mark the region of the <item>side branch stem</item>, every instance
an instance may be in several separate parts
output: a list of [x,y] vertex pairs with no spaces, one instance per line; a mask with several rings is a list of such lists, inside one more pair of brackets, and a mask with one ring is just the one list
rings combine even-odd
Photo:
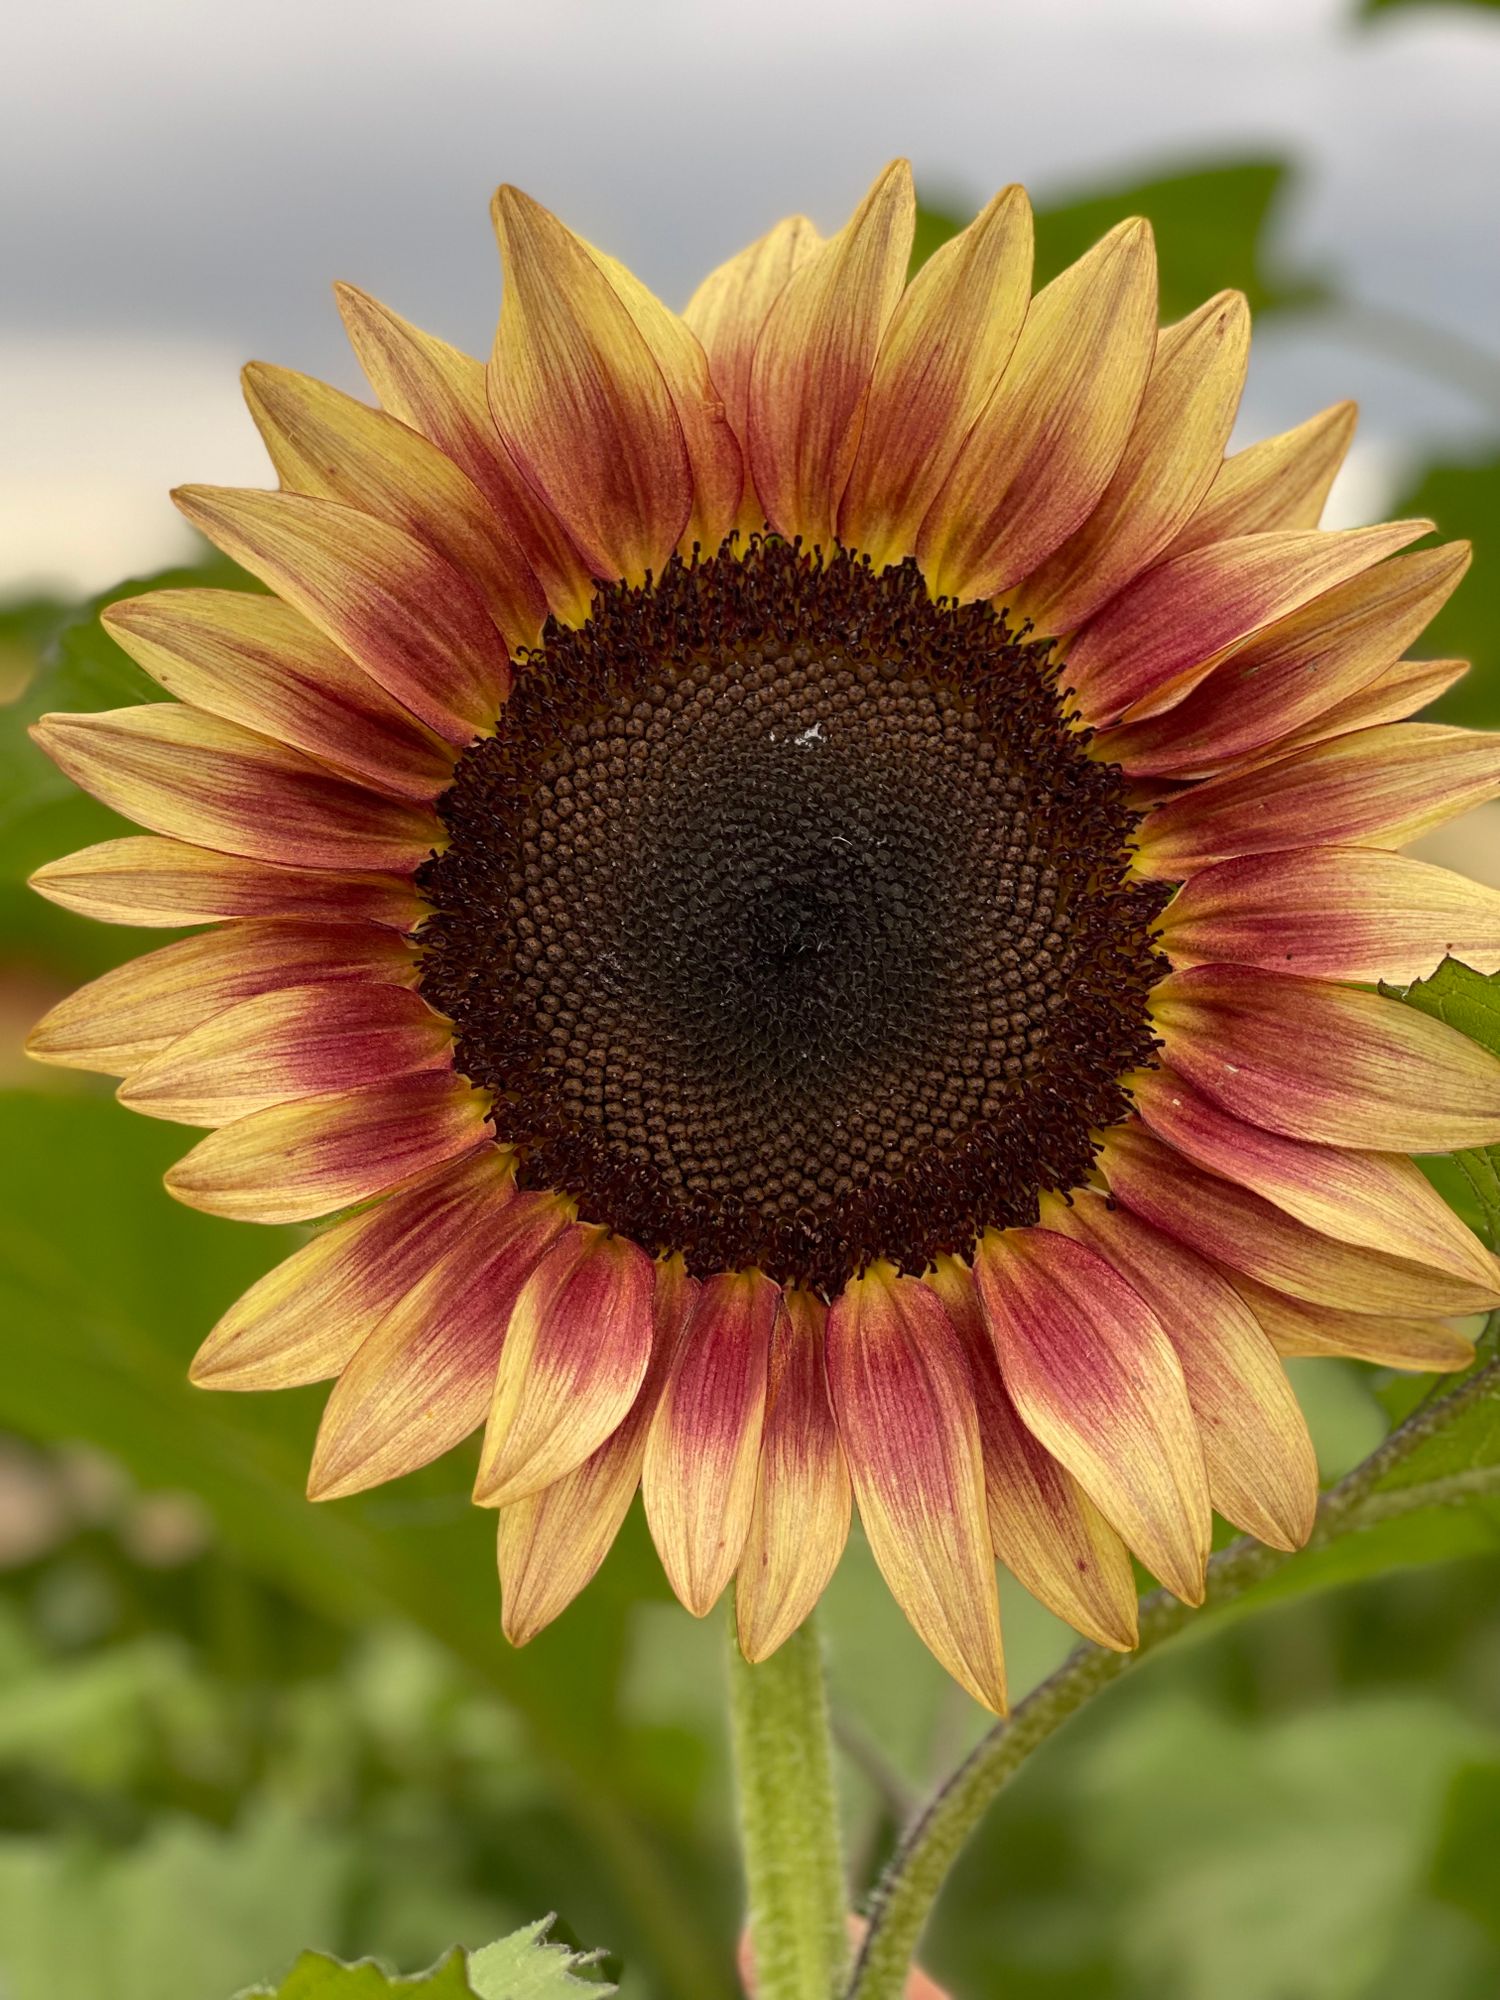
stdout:
[[[1102,1690],[1132,1670],[1136,1663],[1193,1624],[1200,1614],[1159,1590],[1142,1601],[1139,1646],[1129,1655],[1087,1644],[1080,1647],[1004,1721],[990,1731],[931,1799],[906,1834],[873,1897],[868,1931],[844,2000],[902,2000],[911,1963],[933,1905],[963,1844],[993,1801],[1030,1754]],[[1500,1390],[1500,1362],[1493,1362],[1447,1395],[1424,1404],[1366,1460],[1324,1497],[1308,1550],[1317,1550],[1342,1536],[1405,1514],[1500,1490],[1500,1466],[1402,1484],[1385,1484],[1414,1450],[1474,1403]],[[1211,1558],[1204,1611],[1225,1607],[1299,1558],[1242,1538]]]
[[837,2000],[847,1972],[846,1910],[847,1904],[822,1656],[818,1635],[810,1620],[761,1665],[749,1666],[741,1654],[730,1617],[728,1670],[730,1711],[757,2000]]

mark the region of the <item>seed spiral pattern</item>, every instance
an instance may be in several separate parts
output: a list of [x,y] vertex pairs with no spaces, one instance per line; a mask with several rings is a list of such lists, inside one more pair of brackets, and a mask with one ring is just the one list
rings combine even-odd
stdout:
[[1126,1114],[1120,1075],[1152,1058],[1145,994],[1163,969],[1150,939],[1162,892],[1128,881],[1125,848],[1134,823],[1117,770],[1090,758],[1068,720],[1046,646],[1017,638],[989,605],[933,604],[913,564],[877,572],[842,550],[822,559],[779,540],[673,561],[655,584],[603,588],[585,627],[550,631],[524,664],[497,734],[471,746],[439,808],[452,842],[420,878],[436,913],[424,928],[423,993],[456,1022],[458,1067],[496,1094],[496,1131],[519,1149],[521,1184],[566,1189],[582,1212],[656,1251],[679,1250],[698,1274],[750,1266],[831,1294],[876,1256],[918,1273],[942,1250],[967,1252],[983,1227],[1034,1222],[1040,1190],[1078,1186],[1092,1163],[1091,1131]]

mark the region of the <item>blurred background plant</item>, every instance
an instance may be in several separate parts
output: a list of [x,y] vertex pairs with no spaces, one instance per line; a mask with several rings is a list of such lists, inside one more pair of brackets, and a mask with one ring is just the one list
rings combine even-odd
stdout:
[[[113,433],[82,430],[107,403],[180,453],[172,475],[264,479],[222,401],[196,403],[200,352],[266,343],[278,358],[353,381],[301,321],[313,267],[349,265],[417,317],[482,343],[483,240],[431,235],[450,109],[414,74],[411,129],[360,122],[352,166],[320,111],[347,125],[360,98],[317,62],[276,98],[248,20],[163,1],[137,23],[111,132],[125,150],[119,187],[37,154],[6,196],[23,277],[0,333],[17,444],[0,505],[20,529],[0,631],[0,1195],[0,1983],[5,2000],[219,2000],[313,1947],[416,1968],[557,1907],[561,1936],[610,1946],[627,2000],[727,2000],[739,1903],[716,1620],[700,1628],[671,1603],[638,1519],[585,1599],[521,1655],[499,1638],[489,1517],[470,1509],[467,1453],[368,1498],[311,1508],[301,1490],[318,1393],[237,1399],[190,1392],[184,1366],[205,1329],[294,1235],[234,1228],[173,1206],[159,1185],[182,1135],[121,1114],[97,1081],[24,1063],[23,1030],[62,991],[160,940],[73,920],[23,888],[40,861],[123,830],[30,750],[24,724],[44,708],[109,707],[155,694],[94,622],[110,563],[181,558],[151,451],[98,464]],[[810,93],[805,74],[775,99],[763,38],[801,31],[790,4],[759,9],[747,75],[729,88],[723,28],[671,0],[620,23],[578,0],[550,26],[474,17],[496,102],[481,125],[465,69],[446,173],[463,169],[466,222],[501,170],[570,210],[673,295],[784,208],[809,204],[827,226],[884,153],[909,143],[928,196],[918,253],[927,254],[994,184],[1021,174],[1038,195],[1043,276],[1128,212],[1156,222],[1167,317],[1232,284],[1250,294],[1263,347],[1246,404],[1252,430],[1280,429],[1353,387],[1374,418],[1335,503],[1342,519],[1420,511],[1479,546],[1474,574],[1429,634],[1429,651],[1476,662],[1442,714],[1500,726],[1500,345],[1486,346],[1495,296],[1493,96],[1500,30],[1483,9],[1280,7],[1199,12],[1163,1],[1018,28],[978,119],[970,71],[1005,45],[979,7],[923,9],[920,43],[883,3],[863,10],[867,39],[839,70],[831,21],[812,29],[826,126],[813,152],[789,139]],[[1210,1632],[1115,1690],[1021,1775],[954,1876],[925,1955],[963,2000],[1492,2000],[1500,1984],[1500,1507],[1491,1501],[1379,1542],[1350,1581]],[[868,1882],[916,1799],[984,1725],[907,1631],[856,1539],[826,1613],[853,1864]],[[1296,1365],[1329,1477],[1363,1457],[1421,1388],[1331,1363]],[[1024,1692],[1066,1653],[1065,1631],[1012,1585],[1004,1598],[1013,1687]],[[267,96],[224,137],[199,203],[189,197],[206,123],[241,55]],[[1484,814],[1445,837],[1444,859],[1500,881],[1500,833]],[[541,114],[576,52],[579,102],[561,124],[585,157],[562,162]],[[99,368],[112,329],[83,309],[100,256],[127,366]],[[113,32],[102,15],[77,88],[83,137]],[[356,85],[374,87],[370,42],[402,34],[377,9],[348,49]],[[265,181],[243,212],[205,213],[252,155]],[[203,339],[187,364],[145,310],[156,297]],[[171,580],[245,584],[218,558],[190,551]],[[129,242],[104,244],[99,214],[141,201]],[[946,132],[935,82],[958,67],[961,114]],[[344,234],[357,167],[378,196]],[[602,129],[591,93],[613,59],[616,83]],[[1232,113],[1225,85],[1260,91],[1253,115]],[[311,39],[356,32],[315,8]],[[1080,78],[1049,62],[1070,33]],[[57,23],[20,32],[60,52]],[[1180,78],[1150,70],[1177,48]],[[1410,198],[1382,213],[1394,176]]]

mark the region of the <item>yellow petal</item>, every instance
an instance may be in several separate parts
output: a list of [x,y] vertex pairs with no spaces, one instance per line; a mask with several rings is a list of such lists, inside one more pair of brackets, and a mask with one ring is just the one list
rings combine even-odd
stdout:
[[595,250],[591,252],[618,294],[662,374],[678,418],[692,474],[693,506],[679,546],[688,555],[696,543],[707,554],[716,550],[736,520],[744,481],[741,447],[729,423],[725,403],[710,375],[706,352],[688,323],[670,310],[623,264]]
[[372,923],[403,933],[413,930],[427,911],[411,879],[378,873],[342,874],[273,864],[215,852],[178,840],[153,836],[134,836],[104,842],[44,865],[30,877],[30,886],[49,900],[96,920],[149,928],[177,928],[226,918],[290,918]]
[[1248,304],[1238,292],[1223,292],[1159,336],[1146,389],[1124,453],[1110,483],[1090,516],[1018,591],[1014,610],[1048,634],[1072,631],[1150,564],[1169,544],[1210,488],[1235,418],[1249,357],[1250,323]]
[[452,1063],[453,1027],[407,987],[353,980],[323,981],[256,994],[212,1015],[136,1068],[118,1092],[120,1101],[139,1113],[186,1124],[216,1127],[272,1105],[332,1090],[350,1088]]
[[768,1401],[754,1508],[736,1579],[735,1605],[741,1651],[754,1664],[774,1652],[809,1616],[837,1566],[850,1529],[851,1484],[828,1396],[824,1364],[825,1309],[811,1294],[795,1288],[787,1294],[773,1330]]
[[1227,459],[1219,469],[1205,499],[1172,544],[1173,556],[1219,541],[1255,533],[1318,527],[1329,492],[1351,444],[1357,419],[1357,405],[1343,401],[1283,434],[1254,443]]
[[488,1099],[450,1071],[418,1073],[345,1091],[326,1093],[252,1113],[210,1133],[166,1174],[167,1190],[186,1205],[235,1219],[273,1223],[309,1220],[364,1201],[425,1175],[483,1142]]
[[576,1224],[550,1249],[523,1286],[507,1325],[474,1495],[478,1503],[502,1506],[546,1487],[587,1460],[628,1415],[645,1376],[652,1347],[653,1265],[639,1247],[594,1225]]
[[577,625],[587,617],[593,593],[593,582],[578,551],[544,501],[527,482],[502,443],[490,415],[484,363],[408,322],[360,289],[342,283],[334,288],[351,345],[384,410],[428,439],[467,474],[509,530],[545,592],[550,609],[564,622]]
[[199,1349],[189,1372],[196,1385],[218,1389],[253,1390],[294,1386],[337,1376],[389,1312],[433,1266],[451,1241],[471,1233],[487,1209],[507,1202],[513,1188],[511,1156],[492,1145],[357,1214],[331,1224],[260,1279],[228,1309]]
[[1500,1282],[1500,1266],[1409,1157],[1318,1145],[1271,1132],[1228,1113],[1165,1064],[1127,1080],[1141,1119],[1154,1134],[1204,1170],[1250,1189],[1320,1234],[1408,1261],[1484,1287]]
[[100,621],[121,647],[177,700],[286,744],[393,795],[430,801],[452,781],[454,749],[428,729],[302,615],[276,598],[247,591],[187,589],[146,593],[117,601],[102,612]]
[[1099,722],[1145,717],[1173,707],[1222,660],[1304,606],[1313,605],[1432,529],[1430,521],[1413,520],[1333,533],[1312,530],[1276,532],[1219,544],[1162,562],[1127,587],[1086,626],[1068,648],[1067,671],[1086,719]]
[[1101,732],[1096,752],[1136,774],[1178,777],[1211,775],[1240,758],[1257,754],[1291,731],[1326,716],[1389,670],[1455,590],[1468,566],[1471,552],[1464,543],[1393,556],[1366,569],[1265,628],[1212,669],[1186,697],[1161,714]]
[[804,262],[771,306],[755,348],[751,369],[748,424],[749,461],[756,490],[769,524],[781,534],[826,546],[833,540],[841,495],[857,448],[865,401],[880,345],[902,291],[909,257],[915,206],[908,163],[896,160],[880,175],[845,227]]
[[1183,1369],[1190,1404],[1199,1428],[1212,1503],[1226,1519],[1270,1545],[1288,1550],[1302,1546],[1313,1530],[1318,1498],[1318,1467],[1306,1423],[1271,1343],[1231,1285],[1205,1260],[1094,1193],[1080,1190],[1069,1203],[1048,1202],[1047,1224],[1093,1248],[1147,1301],[1171,1340]]
[[753,1509],[765,1410],[771,1333],[780,1303],[780,1290],[758,1271],[718,1275],[705,1284],[678,1349],[672,1373],[651,1425],[643,1468],[643,1496],[647,1520],[670,1584],[687,1609],[700,1618],[711,1610],[739,1564]]
[[866,1534],[885,1581],[920,1637],[947,1670],[984,1706],[1003,1714],[1006,1692],[996,1579],[986,1513],[985,1480],[972,1382],[957,1335],[935,1294],[925,1284],[880,1263],[848,1283],[830,1310],[827,1350],[828,1386]]
[[1201,1441],[1178,1356],[1155,1315],[1136,1291],[1099,1254],[1047,1228],[987,1232],[976,1250],[974,1270],[1005,1386],[1028,1429],[1066,1466],[1144,1564],[1172,1591],[1189,1604],[1202,1601],[1211,1527],[1210,1502]]
[[500,1510],[498,1540],[503,1630],[512,1644],[523,1645],[570,1604],[597,1571],[623,1522],[638,1485],[649,1427],[669,1375],[683,1328],[696,1303],[699,1287],[675,1256],[656,1266],[653,1351],[647,1374],[628,1416],[583,1464],[537,1493],[516,1501]]
[[1194,875],[1162,915],[1163,948],[1178,967],[1208,960],[1239,962],[1264,968],[1374,984],[1382,980],[1404,983],[1431,975],[1445,956],[1454,956],[1482,972],[1500,971],[1500,892],[1412,858],[1360,847],[1302,849],[1225,861]]
[[1138,1641],[1137,1591],[1131,1562],[1123,1542],[1074,1478],[1024,1425],[1002,1381],[994,1345],[984,1321],[972,1271],[945,1255],[925,1280],[941,1300],[962,1342],[973,1380],[984,1467],[988,1518],[995,1553],[1032,1595],[1089,1639],[1115,1650],[1130,1650]]
[[1235,1270],[1224,1273],[1252,1311],[1279,1354],[1288,1357],[1347,1357],[1398,1370],[1450,1372],[1468,1367],[1474,1361],[1474,1342],[1456,1326],[1442,1318],[1398,1318],[1340,1310],[1294,1298],[1260,1284]]
[[115,810],[164,835],[260,861],[310,868],[412,871],[446,838],[437,817],[411,803],[383,798],[274,741],[175,702],[88,713],[46,715],[33,727],[31,735],[68,776]]
[[1260,1195],[1199,1168],[1148,1132],[1137,1120],[1115,1125],[1103,1134],[1097,1163],[1113,1194],[1142,1219],[1209,1259],[1275,1290],[1317,1305],[1389,1318],[1441,1318],[1490,1309],[1500,1303],[1500,1280],[1482,1284],[1334,1239],[1312,1229]]
[[334,1499],[400,1477],[456,1446],[478,1426],[489,1403],[503,1331],[519,1289],[569,1219],[569,1206],[557,1196],[528,1192],[473,1211],[466,1231],[446,1236],[427,1271],[368,1335],[343,1371],[325,1409],[309,1472],[309,1498]]
[[919,529],[965,439],[1008,362],[1024,321],[1030,296],[1033,244],[1031,207],[1022,187],[1010,186],[994,197],[973,223],[941,247],[924,265],[898,303],[875,362],[857,454],[839,510],[839,536],[845,545],[868,553],[877,568],[914,553]]
[[124,1076],[211,1016],[257,994],[314,981],[379,981],[401,985],[415,984],[418,963],[409,945],[395,933],[371,925],[250,921],[178,940],[107,972],[60,1001],[29,1034],[26,1050],[36,1061]]
[[488,375],[490,407],[503,443],[575,541],[596,577],[638,583],[664,566],[687,526],[695,502],[692,468],[668,384],[623,299],[595,254],[547,211],[515,188],[501,187],[492,208],[505,276],[502,309]]
[[[723,401],[726,417],[744,453],[747,446],[750,373],[754,347],[767,316],[791,276],[822,245],[822,236],[807,218],[795,215],[776,224],[768,233],[713,271],[696,290],[681,316],[700,342],[707,357],[714,388]],[[746,464],[737,524],[743,536],[762,526],[765,518]]]
[[340,503],[294,494],[197,487],[179,489],[173,497],[182,512],[212,541],[303,614],[347,653],[379,684],[446,740],[461,748],[491,729],[511,683],[507,648],[476,589],[428,545],[405,530]]
[[478,488],[451,459],[408,426],[305,374],[254,362],[243,373],[244,395],[284,489],[357,507],[423,539],[478,588],[510,649],[535,643],[547,608],[545,597],[519,546]]
[[1171,1066],[1230,1113],[1292,1138],[1377,1151],[1424,1154],[1500,1143],[1500,1058],[1446,1023],[1371,992],[1248,966],[1205,964],[1168,977],[1151,994],[1152,1018]]
[[921,530],[917,553],[934,592],[965,599],[1000,596],[1040,566],[1086,519],[1105,491],[1125,451],[1151,365],[1156,333],[1156,265],[1150,226],[1140,220],[1123,223],[1034,298],[1010,364],[971,431]]

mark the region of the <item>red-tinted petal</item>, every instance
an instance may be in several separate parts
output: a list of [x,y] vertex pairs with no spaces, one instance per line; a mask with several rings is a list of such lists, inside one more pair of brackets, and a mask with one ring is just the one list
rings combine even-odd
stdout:
[[1500,971],[1500,892],[1412,858],[1359,848],[1315,848],[1225,861],[1192,876],[1160,920],[1164,948],[1178,968],[1204,961],[1236,961],[1273,970],[1373,983],[1384,979],[1404,983],[1430,975],[1447,955],[1485,972]]
[[698,1617],[712,1609],[737,1567],[752,1515],[765,1410],[771,1333],[780,1302],[780,1289],[757,1271],[718,1275],[705,1284],[679,1347],[673,1372],[657,1409],[648,1439],[643,1471],[643,1491],[647,1520],[669,1580],[684,1605]]
[[462,1232],[447,1232],[427,1271],[365,1339],[341,1375],[324,1411],[309,1476],[310,1498],[336,1498],[404,1475],[456,1446],[479,1425],[488,1406],[502,1337],[518,1292],[568,1219],[568,1205],[555,1195],[522,1192],[504,1204],[471,1212]]
[[984,1472],[972,1382],[959,1338],[935,1294],[919,1280],[898,1276],[891,1266],[879,1264],[847,1284],[830,1311],[827,1352],[829,1390],[869,1545],[891,1590],[915,1629],[940,1662],[986,1707],[1003,1713],[1006,1694],[996,1581],[986,1511]]
[[475,1491],[477,1502],[503,1506],[549,1485],[587,1460],[628,1415],[646,1374],[651,1352],[654,1274],[651,1260],[634,1244],[593,1225],[574,1224],[550,1250],[523,1287],[507,1326]]
[[249,922],[183,938],[109,971],[59,1002],[31,1031],[26,1050],[35,1060],[123,1076],[207,1019],[244,1000],[279,988],[321,982],[361,981],[414,985],[418,967],[413,949],[397,933],[368,924]]
[[1294,1139],[1391,1152],[1433,1152],[1500,1143],[1500,1060],[1478,1043],[1443,1022],[1372,993],[1246,966],[1206,964],[1172,975],[1152,993],[1152,1016],[1173,1067],[1225,1110]]
[[811,1294],[796,1288],[787,1294],[773,1330],[767,1408],[754,1509],[736,1577],[736,1619],[742,1653],[752,1664],[769,1656],[809,1616],[834,1572],[848,1536],[851,1514],[851,1483],[828,1396],[824,1361],[825,1309]]

